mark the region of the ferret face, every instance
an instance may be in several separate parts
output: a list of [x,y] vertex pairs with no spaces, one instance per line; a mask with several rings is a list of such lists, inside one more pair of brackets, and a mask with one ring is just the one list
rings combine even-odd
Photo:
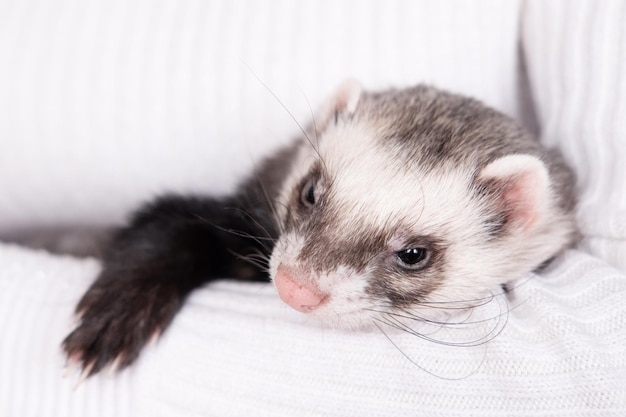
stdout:
[[[467,249],[480,247],[483,234],[480,208],[471,198],[471,173],[445,167],[435,172],[415,172],[412,176],[390,162],[393,153],[379,145],[366,127],[347,123],[331,127],[320,141],[317,153],[311,146],[301,150],[301,172],[287,188],[283,196],[287,208],[284,213],[282,234],[275,247],[269,267],[284,301],[299,310],[319,317],[326,322],[352,327],[359,327],[370,322],[377,312],[410,308],[428,301],[445,287],[444,277],[451,274],[476,275],[468,282],[485,281],[485,270],[477,273],[462,267],[466,262],[476,263],[476,259],[465,259]],[[449,289],[451,299],[463,300],[472,297],[470,287]],[[359,141],[349,140],[357,136]]]
[[[492,169],[494,176],[483,174],[476,162],[442,158],[437,164],[424,162],[425,147],[416,143],[420,138],[407,138],[405,128],[394,129],[394,118],[381,120],[362,103],[362,111],[355,107],[349,114],[337,114],[318,135],[310,134],[311,142],[304,142],[293,164],[293,172],[285,182],[277,205],[281,233],[270,259],[270,273],[283,301],[299,311],[312,315],[331,325],[354,328],[368,326],[383,314],[420,310],[422,315],[439,311],[428,307],[445,302],[452,307],[466,306],[483,295],[486,289],[529,271],[543,261],[546,251],[550,254],[566,240],[565,233],[547,244],[520,243],[518,239],[538,239],[545,236],[542,225],[548,216],[550,198],[540,193],[534,195],[533,187],[547,179],[543,165],[536,159],[526,159],[517,155]],[[491,187],[501,179],[505,182],[494,192]],[[505,170],[516,164],[520,166],[510,173]]]

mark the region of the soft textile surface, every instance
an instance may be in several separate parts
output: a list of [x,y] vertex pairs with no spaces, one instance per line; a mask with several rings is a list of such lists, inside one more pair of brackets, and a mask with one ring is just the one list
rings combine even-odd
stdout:
[[252,0],[177,0],[158,2],[151,0],[0,0],[0,229],[0,235],[17,229],[68,224],[98,225],[120,222],[131,208],[149,196],[167,190],[222,192],[231,188],[260,156],[300,132],[292,116],[304,125],[342,80],[356,78],[370,89],[430,82],[475,96],[511,114],[519,114],[516,78],[519,1],[482,0],[473,2],[410,0],[306,0],[300,1]]
[[580,199],[578,220],[584,239],[581,246],[626,272],[626,12],[626,1],[614,0],[591,2],[583,0],[567,1],[551,1],[533,0],[525,3],[522,19],[523,44],[538,120],[542,130],[542,139],[546,144],[558,146],[577,173],[580,191]]
[[[487,336],[492,328],[502,332],[494,340],[474,348],[443,346],[384,328],[402,353],[379,331],[348,334],[318,327],[282,304],[270,285],[249,285],[221,282],[196,292],[160,342],[150,348],[136,367],[115,377],[103,376],[88,380],[74,390],[78,375],[62,378],[64,360],[57,346],[69,329],[72,306],[97,269],[97,263],[52,256],[0,244],[0,329],[0,416],[38,417],[43,416],[224,416],[419,416],[489,415],[544,416],[548,415],[623,416],[626,408],[626,277],[590,256],[572,250],[541,276],[532,276],[518,282],[507,312],[502,295],[476,309],[463,326],[430,330],[430,338],[466,342]],[[406,353],[417,365],[402,356]]]

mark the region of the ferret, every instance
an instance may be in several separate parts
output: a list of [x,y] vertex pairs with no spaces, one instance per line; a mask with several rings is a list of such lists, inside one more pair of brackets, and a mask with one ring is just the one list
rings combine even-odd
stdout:
[[[479,299],[493,287],[513,281],[546,264],[576,240],[574,175],[557,151],[546,149],[512,119],[475,100],[424,85],[374,92],[364,91],[356,82],[345,82],[294,142],[264,160],[233,194],[225,197],[165,195],[137,210],[127,226],[118,230],[103,258],[102,271],[77,305],[78,325],[62,342],[70,362],[78,363],[89,376],[110,365],[120,370],[134,362],[147,342],[165,331],[191,291],[213,280],[228,277],[244,280],[266,280],[270,277],[281,299],[294,309],[335,327],[365,329],[384,314],[416,311],[430,303],[453,303]],[[246,263],[246,254],[258,262]]]

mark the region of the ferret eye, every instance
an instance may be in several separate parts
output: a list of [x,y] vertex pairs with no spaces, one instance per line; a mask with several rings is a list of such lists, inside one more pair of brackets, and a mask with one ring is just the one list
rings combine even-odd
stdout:
[[396,257],[400,263],[403,268],[410,269],[418,269],[423,267],[427,262],[429,257],[429,253],[427,249],[418,247],[414,248],[404,249],[395,253]]
[[307,207],[311,207],[315,205],[316,201],[315,192],[315,188],[316,182],[312,179],[305,184],[302,190],[301,195],[301,201],[303,205]]

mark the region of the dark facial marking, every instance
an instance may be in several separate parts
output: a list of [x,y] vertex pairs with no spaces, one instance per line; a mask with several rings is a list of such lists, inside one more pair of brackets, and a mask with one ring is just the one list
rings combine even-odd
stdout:
[[310,208],[314,206],[316,202],[315,190],[316,184],[316,180],[312,177],[304,186],[301,191],[301,203],[306,207]]
[[284,223],[284,230],[289,231],[293,230],[310,216],[312,211],[319,202],[319,197],[316,192],[321,176],[321,165],[317,161],[307,174],[305,174],[291,191],[291,196],[288,202],[287,211]]
[[[422,236],[411,240],[405,245],[406,249],[396,252],[385,258],[383,262],[379,262],[370,276],[370,281],[365,291],[368,295],[381,300],[389,300],[395,308],[406,308],[424,301],[424,299],[442,283],[445,273],[445,253],[447,246],[443,240],[432,236]],[[397,261],[400,253],[407,255],[407,260],[416,261],[416,269]]]
[[358,273],[364,271],[377,256],[387,251],[386,245],[389,237],[387,231],[374,229],[371,225],[362,225],[356,220],[348,232],[338,232],[346,227],[339,225],[338,220],[341,215],[346,216],[346,213],[338,213],[336,208],[330,204],[316,208],[314,215],[301,224],[298,233],[306,238],[298,257],[299,261],[308,269],[321,273],[331,273],[341,266],[348,267]]

